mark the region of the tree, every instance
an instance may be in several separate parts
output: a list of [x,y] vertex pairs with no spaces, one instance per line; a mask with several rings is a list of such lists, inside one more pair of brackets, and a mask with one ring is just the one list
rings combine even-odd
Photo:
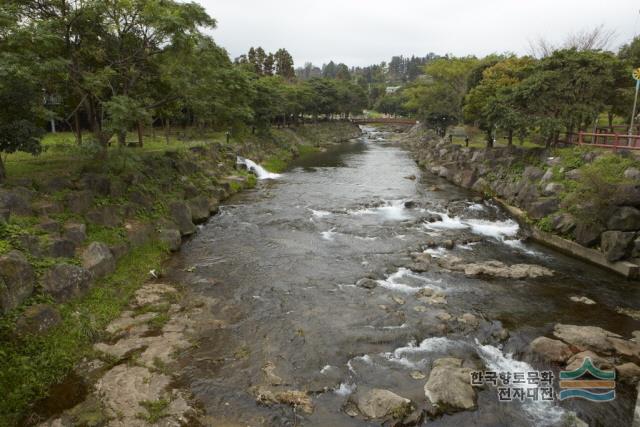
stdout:
[[275,60],[276,74],[284,78],[289,80],[295,78],[294,62],[292,57],[289,52],[285,49],[279,49],[274,55]]
[[349,69],[347,65],[343,63],[341,63],[337,65],[336,70],[336,74],[335,78],[339,80],[343,80],[347,81],[351,80],[351,75]]
[[614,83],[614,76],[611,70],[616,58],[611,52],[588,51],[579,51],[575,49],[556,50],[551,55],[540,60],[532,68],[531,73],[514,88],[513,95],[530,121],[538,127],[547,147],[557,141],[561,132],[573,133],[577,128],[583,130],[596,119],[600,112],[604,111]]
[[42,115],[42,93],[37,83],[30,72],[28,67],[20,65],[15,59],[3,52],[0,57],[0,105],[4,106],[0,111],[0,183],[7,177],[1,153],[11,153],[20,151],[37,154],[41,151],[40,140],[44,132],[38,122]]
[[462,108],[464,97],[467,91],[469,75],[479,61],[474,57],[465,57],[461,58],[447,57],[432,61],[425,68],[425,73],[428,78],[423,81],[416,81],[404,91],[407,100],[404,105],[407,110],[414,113],[428,125],[444,135],[448,127],[462,120]]
[[514,132],[526,129],[526,121],[513,96],[513,89],[526,75],[534,61],[528,57],[520,58],[512,57],[496,63],[492,66],[483,69],[480,81],[470,90],[465,99],[464,114],[466,122],[475,122],[486,134],[487,147],[493,146],[494,131],[497,127],[507,131],[508,145],[512,144]]

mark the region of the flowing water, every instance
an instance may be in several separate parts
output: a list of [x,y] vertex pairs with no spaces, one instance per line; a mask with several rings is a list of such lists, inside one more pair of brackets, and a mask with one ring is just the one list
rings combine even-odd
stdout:
[[[640,323],[615,312],[616,306],[630,307],[640,301],[637,284],[537,245],[518,241],[519,225],[496,206],[429,174],[422,174],[406,151],[388,141],[387,134],[366,127],[363,137],[301,160],[280,176],[264,175],[256,189],[234,196],[173,259],[169,267],[170,278],[186,284],[191,294],[216,298],[215,324],[205,325],[197,347],[182,359],[185,373],[182,379],[217,424],[262,425],[352,426],[377,424],[347,415],[343,409],[351,393],[369,388],[388,389],[424,407],[424,379],[414,379],[410,373],[421,370],[427,377],[432,360],[449,354],[498,371],[550,368],[526,355],[525,348],[534,337],[550,333],[555,323],[596,325],[629,337]],[[561,407],[551,403],[499,403],[493,387],[479,391],[478,409],[429,420],[429,425],[559,425],[564,412],[575,411],[592,425],[631,425],[635,392],[619,384],[615,402],[598,404],[575,400],[563,402]],[[467,278],[463,274],[443,271],[417,273],[407,269],[410,254],[431,238],[463,240],[479,236],[481,241],[458,245],[449,251],[441,248],[428,249],[434,257],[450,252],[468,261],[495,259],[505,262],[539,264],[555,270],[555,277],[525,280]],[[257,405],[251,387],[267,383],[264,367],[271,367],[288,389],[311,391],[316,410],[310,415],[285,405]],[[436,316],[446,310],[455,318],[470,312],[483,319],[478,330],[463,329],[456,321],[442,322]],[[449,304],[424,306],[413,295],[424,286],[444,292]],[[355,286],[357,279],[373,276],[379,284],[373,291]],[[510,331],[509,339],[500,343],[491,333],[503,327]],[[570,301],[573,295],[586,296],[598,303],[590,306]],[[423,220],[436,211],[444,220],[430,223]],[[415,201],[415,207],[405,207],[406,201]]]

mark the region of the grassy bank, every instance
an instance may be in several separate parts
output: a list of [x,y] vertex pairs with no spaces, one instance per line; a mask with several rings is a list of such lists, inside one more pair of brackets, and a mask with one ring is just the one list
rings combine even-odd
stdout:
[[[75,364],[84,357],[93,355],[92,343],[103,336],[105,327],[118,316],[130,300],[133,294],[149,277],[149,270],[154,269],[159,270],[162,262],[168,255],[166,248],[154,241],[133,250],[119,262],[116,271],[107,278],[102,280],[84,297],[58,306],[62,319],[61,324],[49,334],[41,336],[32,335],[21,338],[15,336],[13,329],[18,312],[10,316],[6,316],[0,320],[0,392],[4,398],[0,401],[0,425],[16,425],[28,412],[32,402],[47,395],[51,385],[62,381]],[[30,303],[45,302],[47,298],[33,298]]]

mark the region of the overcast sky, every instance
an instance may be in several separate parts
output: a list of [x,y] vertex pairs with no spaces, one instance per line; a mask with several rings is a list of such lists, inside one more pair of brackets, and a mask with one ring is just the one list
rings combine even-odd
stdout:
[[394,55],[424,55],[430,52],[459,55],[474,54],[480,56],[495,52],[528,53],[529,41],[541,37],[560,43],[567,34],[603,25],[608,29],[615,30],[616,36],[612,47],[617,47],[640,32],[640,2],[636,0],[351,0],[199,0],[218,21],[218,28],[212,33],[218,44],[226,48],[233,59],[254,46],[261,46],[270,52],[284,46],[293,56],[297,67],[308,61],[320,65],[332,59],[350,65],[366,65],[387,61]]

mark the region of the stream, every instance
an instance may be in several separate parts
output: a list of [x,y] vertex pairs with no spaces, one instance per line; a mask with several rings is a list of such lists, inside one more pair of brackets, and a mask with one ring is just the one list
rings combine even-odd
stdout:
[[[494,371],[558,370],[530,357],[525,349],[534,338],[549,334],[556,323],[599,326],[628,337],[640,323],[614,311],[640,300],[637,284],[535,244],[520,241],[519,225],[497,206],[439,178],[420,171],[409,154],[383,132],[366,126],[362,137],[295,161],[285,173],[261,180],[256,188],[232,197],[172,259],[167,270],[168,277],[187,286],[189,295],[213,298],[216,322],[204,327],[197,346],[180,359],[184,374],[180,381],[191,390],[215,425],[322,426],[359,426],[380,424],[348,415],[344,409],[351,393],[370,388],[385,389],[412,400],[418,407],[426,405],[424,387],[433,359],[450,356],[473,361]],[[591,425],[631,425],[636,394],[633,388],[618,384],[616,401],[598,404],[576,399],[559,402],[499,402],[495,388],[486,387],[478,392],[477,410],[445,415],[428,421],[431,426],[517,426],[560,425],[566,411],[573,411]],[[423,250],[424,243],[433,238],[468,242],[448,250],[441,247],[427,249],[435,258],[449,252],[469,262],[492,259],[508,263],[537,264],[554,270],[554,277],[521,280],[471,278],[456,272],[440,271],[414,272],[408,269],[410,252]],[[265,376],[278,380],[289,389],[310,391],[315,408],[311,415],[285,405],[259,405],[250,389],[265,383]],[[424,287],[444,293],[447,304],[423,305],[414,295]],[[467,312],[482,319],[478,328],[469,330],[454,320]],[[354,285],[362,277],[374,278],[379,285],[370,290]],[[585,296],[597,302],[592,306],[569,300],[570,296]],[[442,215],[442,221],[425,222],[434,212]],[[509,332],[507,340],[495,337],[503,327]],[[454,317],[448,322],[440,320],[444,311]]]

